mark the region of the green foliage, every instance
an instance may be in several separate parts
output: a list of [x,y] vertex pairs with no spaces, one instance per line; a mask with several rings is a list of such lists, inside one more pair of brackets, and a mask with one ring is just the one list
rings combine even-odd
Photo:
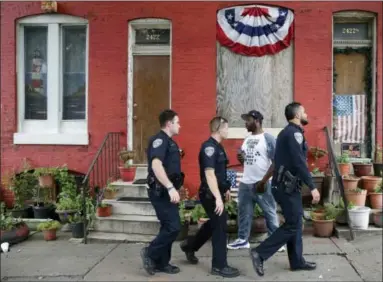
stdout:
[[325,220],[335,220],[335,218],[339,215],[340,211],[335,206],[330,203],[326,203],[328,204],[325,204]]
[[14,218],[8,213],[6,211],[6,207],[4,202],[1,202],[0,207],[0,213],[1,211],[0,220],[0,230],[4,231],[8,231],[15,227],[19,224],[22,223],[22,220]]
[[383,181],[381,181],[374,190],[375,193],[383,193]]
[[27,166],[23,171],[18,174],[13,175],[10,180],[10,190],[12,190],[14,194],[15,200],[15,204],[14,209],[23,209],[25,205],[25,201],[31,199],[35,195],[38,183],[37,178],[32,174],[34,173],[29,172]]
[[254,208],[254,216],[256,217],[260,217],[264,216],[263,210],[261,208],[257,203]]
[[348,153],[343,153],[342,155],[337,157],[337,162],[340,164],[349,164],[350,162]]
[[237,216],[237,202],[231,199],[231,200],[226,202],[225,204],[225,208],[228,214],[228,217],[231,219],[235,219]]
[[50,221],[43,222],[37,225],[37,229],[38,231],[51,230],[56,230],[60,228],[61,228],[61,223],[55,220],[52,220]]
[[194,208],[191,213],[191,217],[193,221],[193,222],[197,222],[199,218],[206,218],[208,217],[202,205],[201,204],[197,204]]

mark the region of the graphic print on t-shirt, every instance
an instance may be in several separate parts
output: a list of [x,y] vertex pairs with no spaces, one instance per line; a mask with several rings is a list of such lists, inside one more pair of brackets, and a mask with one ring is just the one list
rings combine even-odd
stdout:
[[246,142],[245,161],[245,165],[253,165],[256,161],[257,160],[256,157],[261,155],[260,154],[259,151],[256,150],[256,145],[258,145],[259,141],[259,139],[252,139],[248,138]]

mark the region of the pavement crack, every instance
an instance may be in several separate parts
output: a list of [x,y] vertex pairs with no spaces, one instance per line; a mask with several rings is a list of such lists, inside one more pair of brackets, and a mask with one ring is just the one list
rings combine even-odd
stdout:
[[340,256],[344,257],[350,265],[354,270],[359,277],[360,277],[362,281],[366,281],[367,280],[363,279],[362,275],[357,269],[353,263],[353,261],[349,259],[348,255],[346,254],[341,255],[340,253]]
[[117,247],[121,245],[121,243],[120,243],[118,244],[117,244],[107,252],[105,256],[104,256],[96,262],[93,266],[88,269],[86,273],[82,275],[82,278],[85,279],[86,275],[90,274],[88,273],[90,272],[106,258],[108,257],[110,253],[114,251]]

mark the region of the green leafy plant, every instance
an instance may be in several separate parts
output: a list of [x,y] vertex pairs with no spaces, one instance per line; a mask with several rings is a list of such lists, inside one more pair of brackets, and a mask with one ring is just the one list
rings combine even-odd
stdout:
[[259,217],[263,217],[264,215],[263,211],[259,205],[257,203],[254,208],[254,214],[255,218]]
[[382,180],[374,190],[375,193],[383,193],[383,183]]
[[226,202],[225,204],[225,208],[227,212],[229,218],[232,219],[236,219],[237,217],[237,210],[238,210],[237,206],[237,202],[231,199],[231,200]]
[[364,192],[366,190],[359,188],[355,188],[357,189],[352,189],[348,191],[351,192],[358,193],[359,194]]
[[179,213],[180,219],[182,224],[189,223],[190,223],[190,219],[191,215],[192,212],[190,210],[186,210],[185,207],[185,202],[183,201],[181,201],[179,205]]
[[61,228],[61,223],[55,220],[52,220],[50,221],[43,222],[37,225],[37,229],[38,231],[51,230],[56,230],[60,228]]
[[324,206],[325,210],[325,220],[333,220],[339,215],[340,211],[334,205],[330,203],[326,203]]
[[24,168],[26,169],[18,174],[14,174],[11,178],[10,183],[10,190],[12,190],[14,194],[15,202],[14,209],[16,210],[23,209],[26,201],[31,199],[36,194],[37,184],[38,184],[37,179],[33,174],[34,173],[29,172],[28,168]]
[[191,217],[193,221],[193,222],[197,222],[199,218],[206,218],[208,217],[205,211],[205,210],[201,204],[197,204],[194,208],[191,213]]
[[83,217],[80,213],[76,213],[73,215],[68,216],[68,219],[69,223],[77,223],[84,222],[84,215]]
[[118,190],[118,188],[114,185],[113,185],[109,182],[108,182],[106,187],[105,190],[111,192],[117,192]]
[[342,155],[337,157],[337,162],[340,164],[349,164],[350,162],[349,158],[349,154],[347,153],[343,153]]

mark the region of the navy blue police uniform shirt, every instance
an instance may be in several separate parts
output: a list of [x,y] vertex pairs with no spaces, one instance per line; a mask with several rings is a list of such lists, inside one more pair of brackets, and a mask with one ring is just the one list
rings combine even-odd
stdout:
[[[211,137],[202,144],[199,154],[200,177],[202,186],[208,186],[205,174],[205,169],[210,168],[214,169],[218,184],[226,182],[227,180],[226,168],[228,163],[229,162],[225,151],[222,145],[215,140],[215,139]],[[219,187],[222,193],[227,192],[221,190],[223,188]]]
[[164,168],[167,175],[177,174],[181,174],[181,160],[179,148],[175,141],[170,137],[162,130],[160,132],[150,138],[147,151],[148,167],[148,171],[149,175],[154,176],[154,173],[152,169],[152,159],[158,158],[162,163]]
[[283,165],[285,169],[291,172],[294,176],[298,176],[298,178],[308,186],[311,190],[315,189],[313,181],[306,162],[307,154],[308,149],[306,141],[303,134],[304,133],[303,129],[299,126],[293,123],[289,123],[280,133],[277,138],[276,144],[275,163],[275,168],[273,178],[273,185],[275,187],[278,175],[279,167]]

